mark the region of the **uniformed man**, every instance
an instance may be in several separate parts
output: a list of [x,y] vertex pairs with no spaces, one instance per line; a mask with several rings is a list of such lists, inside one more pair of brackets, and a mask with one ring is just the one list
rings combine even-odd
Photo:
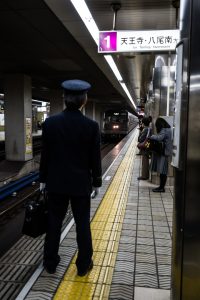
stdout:
[[66,109],[62,112],[46,119],[42,126],[43,132],[42,131],[43,149],[41,154],[40,171],[40,187],[41,191],[45,187],[48,193],[48,224],[44,247],[44,267],[48,273],[55,273],[57,265],[59,264],[60,258],[58,254],[62,223],[68,208],[69,200],[71,206],[76,225],[78,252],[76,263],[79,276],[84,276],[93,266],[92,256],[93,252],[90,225],[90,196],[93,188],[97,194],[102,183],[101,172],[100,133],[98,123],[84,116],[80,111],[87,102],[87,92],[91,86],[89,83],[81,80],[67,80],[62,83],[64,94]]

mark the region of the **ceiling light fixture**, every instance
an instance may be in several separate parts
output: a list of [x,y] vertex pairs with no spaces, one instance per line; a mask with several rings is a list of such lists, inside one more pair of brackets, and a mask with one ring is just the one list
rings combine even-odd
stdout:
[[111,55],[104,55],[104,57],[109,65],[113,71],[115,75],[118,80],[118,81],[122,82],[123,80],[123,79],[113,59]]
[[99,30],[84,0],[71,0],[72,3],[82,20],[87,28],[89,32],[93,38],[96,44],[98,45],[99,37]]
[[[98,45],[99,41],[99,30],[84,0],[71,0],[71,2],[81,18],[88,30],[97,45]],[[128,97],[134,107],[135,109],[136,107],[136,106],[129,92],[117,67],[111,55],[104,55],[104,57],[115,75]]]
[[122,87],[126,93],[130,101],[136,110],[136,106],[131,96],[131,95],[126,86],[125,83],[121,83],[120,81],[120,83]]

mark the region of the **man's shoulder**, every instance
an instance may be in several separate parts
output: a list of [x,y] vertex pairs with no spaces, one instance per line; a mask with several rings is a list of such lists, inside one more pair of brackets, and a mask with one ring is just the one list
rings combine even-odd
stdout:
[[62,117],[62,113],[60,113],[47,117],[42,125],[42,128],[45,129],[45,128],[48,129],[52,127],[55,127],[56,124],[60,124],[59,123]]
[[63,117],[63,112],[61,112],[50,116],[46,118],[45,122],[48,123],[50,123],[54,121]]

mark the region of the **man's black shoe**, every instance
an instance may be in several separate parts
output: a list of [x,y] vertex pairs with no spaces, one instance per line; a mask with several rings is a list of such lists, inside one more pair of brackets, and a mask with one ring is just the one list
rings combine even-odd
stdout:
[[146,178],[141,176],[136,179],[138,180],[148,180],[150,178]]
[[60,256],[58,256],[56,267],[55,265],[54,267],[46,265],[45,262],[43,264],[45,271],[50,274],[54,274],[56,271],[56,269],[60,261]]
[[83,277],[81,276],[85,276],[91,269],[92,271],[93,266],[93,262],[92,259],[87,269],[83,270],[78,270],[78,271],[77,275]]
[[165,192],[165,189],[163,188],[158,187],[152,190],[154,192]]
[[50,274],[54,274],[56,272],[56,268],[52,268],[48,267],[45,265],[44,264],[44,268],[46,272]]

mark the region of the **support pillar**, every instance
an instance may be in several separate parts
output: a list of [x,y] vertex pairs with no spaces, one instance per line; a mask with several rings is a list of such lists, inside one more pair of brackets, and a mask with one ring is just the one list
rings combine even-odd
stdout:
[[95,116],[94,118],[99,124],[99,128],[101,124],[101,105],[100,107],[99,103],[95,103],[94,101]]
[[85,107],[85,115],[89,118],[93,120],[94,118],[94,114],[95,116],[93,109],[93,102],[89,101],[88,101]]
[[88,101],[85,107],[85,109],[84,114],[91,119],[94,120],[99,123],[99,127],[100,125],[100,117],[101,119],[100,111],[100,107],[98,107],[98,104],[94,101],[96,100],[90,100],[92,101]]
[[50,103],[50,115],[52,115],[62,112],[65,108],[64,97],[63,99],[62,92],[60,91],[52,91],[51,95],[50,98],[51,96]]
[[5,143],[6,159],[12,161],[26,161],[32,159],[33,155],[32,146],[32,91],[31,78],[25,75],[21,74],[17,74],[13,75],[8,75],[5,80]]

